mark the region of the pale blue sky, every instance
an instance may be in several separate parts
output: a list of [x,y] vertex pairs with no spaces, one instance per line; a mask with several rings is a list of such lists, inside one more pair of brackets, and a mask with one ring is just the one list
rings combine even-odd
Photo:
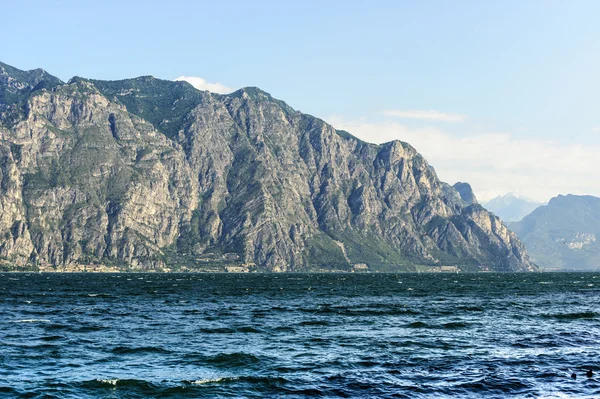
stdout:
[[[580,159],[579,152],[600,147],[600,1],[306,1],[297,2],[273,1],[120,1],[97,2],[77,1],[6,1],[2,3],[3,43],[0,47],[0,60],[22,69],[41,67],[64,80],[76,75],[101,79],[113,79],[149,75],[171,80],[181,75],[196,76],[231,87],[258,86],[300,110],[346,127],[364,129],[363,137],[380,142],[378,128],[395,128],[401,139],[411,138],[446,180],[471,178],[484,197],[510,190],[543,200],[560,192],[579,192],[600,195],[600,186],[576,184],[556,186],[532,189],[535,180],[552,177],[550,169],[513,188],[508,182],[496,190],[487,177],[473,177],[470,168],[497,169],[498,165],[471,164],[469,159],[442,160],[426,141],[419,146],[417,136],[424,131],[445,135],[458,147],[468,138],[499,134],[511,136],[505,150],[524,145],[522,141],[542,142],[556,153],[561,146],[568,146],[572,159]],[[403,111],[430,110],[461,115],[461,122],[408,118]],[[402,117],[381,115],[386,109],[401,112]],[[510,172],[520,176],[519,168],[528,168],[519,163]],[[550,152],[543,162],[551,162]],[[599,165],[588,164],[585,170]]]

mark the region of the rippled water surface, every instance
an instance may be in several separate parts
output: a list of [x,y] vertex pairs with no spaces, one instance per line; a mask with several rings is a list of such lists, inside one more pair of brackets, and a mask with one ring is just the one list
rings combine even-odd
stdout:
[[[253,398],[272,397],[441,398],[445,397],[476,398],[600,398],[600,274],[585,273],[539,274],[293,274],[289,275],[227,274],[0,274],[0,398],[43,398],[242,397]],[[585,377],[589,368],[596,372],[592,378]],[[575,371],[577,380],[569,378]]]

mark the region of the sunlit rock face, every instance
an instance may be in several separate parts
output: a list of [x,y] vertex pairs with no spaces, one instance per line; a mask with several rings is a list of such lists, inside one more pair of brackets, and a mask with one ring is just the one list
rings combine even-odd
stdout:
[[252,267],[260,271],[341,270],[402,271],[444,265],[458,265],[463,270],[535,271],[521,242],[500,220],[478,205],[471,190],[458,190],[439,180],[424,158],[407,143],[396,141],[380,145],[368,144],[309,115],[302,114],[257,88],[246,88],[225,96],[196,90],[186,82],[169,82],[148,77],[119,81],[97,81],[75,78],[66,84],[42,71],[23,72],[0,63],[0,84],[3,93],[0,117],[0,207],[0,257],[5,263],[58,269],[82,265],[105,264],[144,270],[212,265]]

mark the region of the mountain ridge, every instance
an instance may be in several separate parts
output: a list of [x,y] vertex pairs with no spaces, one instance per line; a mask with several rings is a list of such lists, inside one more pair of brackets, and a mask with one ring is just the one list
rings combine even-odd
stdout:
[[498,216],[505,222],[517,222],[540,206],[544,205],[544,203],[538,202],[524,198],[519,197],[512,193],[506,193],[508,194],[496,197],[488,201],[481,203],[484,207]]
[[589,195],[585,196],[568,194],[569,195],[560,195],[551,199],[548,204],[537,208],[519,222],[511,223],[510,227],[526,244],[535,262],[545,269],[560,270],[596,270],[600,268],[600,244],[597,240],[600,236],[600,198]]
[[105,264],[140,270],[223,270],[227,267],[264,271],[338,270],[408,271],[450,264],[467,271],[488,270],[511,271],[536,270],[520,240],[495,217],[478,205],[465,203],[455,189],[440,180],[424,158],[408,143],[394,141],[378,145],[366,143],[311,116],[300,112],[258,88],[248,87],[225,96],[195,89],[187,83],[142,77],[117,81],[103,81],[78,78],[25,94],[18,106],[7,104],[8,117],[0,119],[0,148],[3,182],[0,203],[5,210],[0,225],[0,258],[7,265],[48,269],[90,268]]

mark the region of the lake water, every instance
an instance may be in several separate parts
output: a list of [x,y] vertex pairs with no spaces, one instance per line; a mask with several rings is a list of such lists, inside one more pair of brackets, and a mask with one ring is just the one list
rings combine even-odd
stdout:
[[[600,398],[600,273],[474,274],[34,274],[0,273],[0,398],[193,398],[210,397],[273,398],[344,397],[351,398]],[[590,379],[585,375],[590,368],[596,373]]]

